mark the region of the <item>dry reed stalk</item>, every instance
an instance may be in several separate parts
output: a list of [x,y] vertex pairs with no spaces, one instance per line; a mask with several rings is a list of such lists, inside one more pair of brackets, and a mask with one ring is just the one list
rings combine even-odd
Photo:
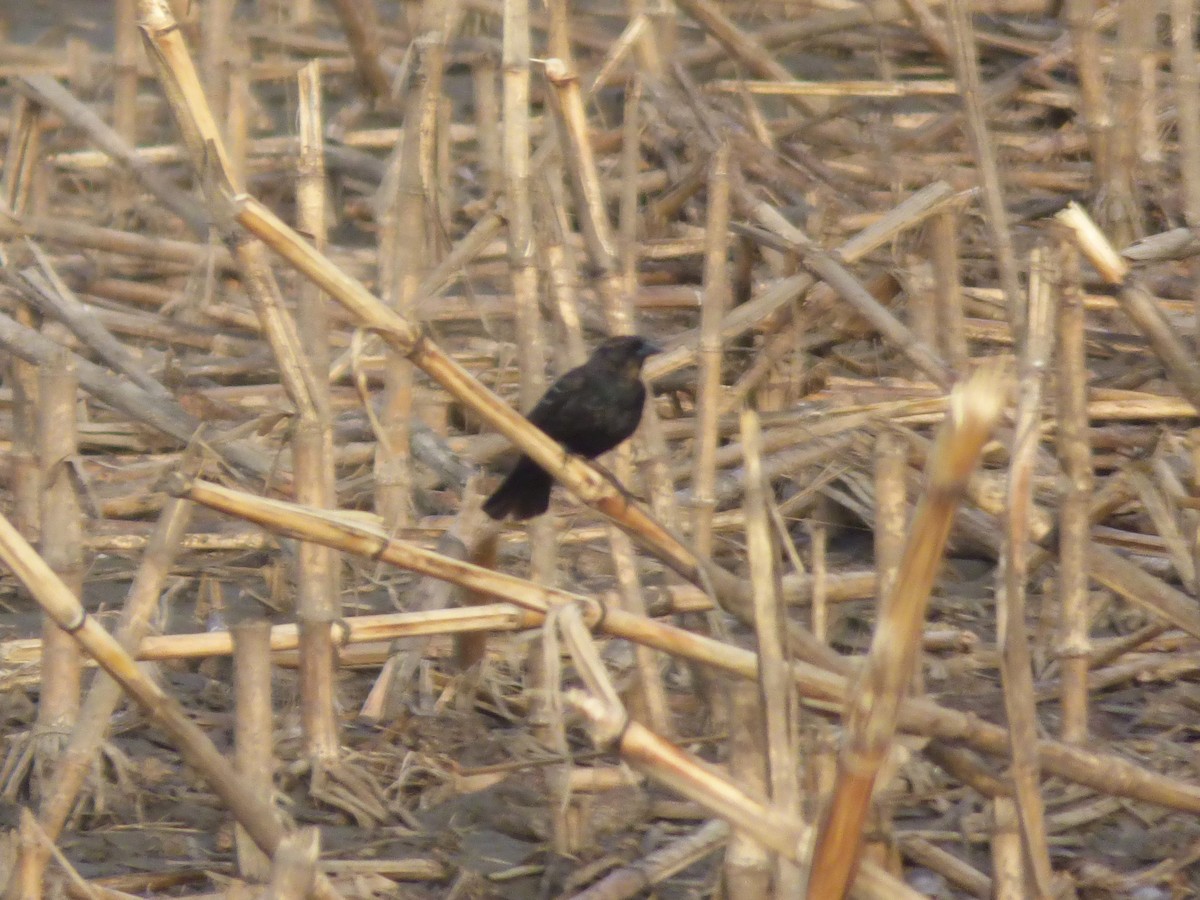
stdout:
[[[336,704],[333,680],[337,661],[331,629],[341,615],[339,579],[340,557],[329,548],[305,542],[297,550],[297,611],[301,635],[301,703],[310,753],[329,758],[336,755],[338,735],[332,712]],[[337,505],[333,452],[330,387],[327,378],[319,377],[329,369],[329,319],[325,296],[316,285],[306,282],[299,287],[296,315],[297,330],[313,377],[309,380],[311,415],[300,417],[291,436],[297,501],[317,508],[334,509]],[[298,115],[300,146],[296,192],[298,225],[320,249],[326,245],[328,213],[325,200],[328,189],[325,171],[320,69],[317,61],[305,65],[298,74]]]
[[[138,64],[138,46],[136,26],[136,0],[114,0],[113,23],[114,46],[113,53],[113,81],[112,130],[126,146],[136,147],[138,142],[137,124]],[[132,206],[134,198],[131,181],[127,177],[113,180],[111,187],[111,198],[116,209],[127,209]]]
[[[259,804],[273,806],[274,782],[273,724],[274,714],[271,693],[270,625],[257,606],[259,601],[248,597],[239,599],[241,621],[232,626],[235,766],[244,783],[257,792]],[[237,868],[240,876],[257,881],[265,881],[271,869],[270,858],[257,847],[242,825],[235,828]]]
[[[94,678],[80,709],[79,716],[38,810],[39,825],[53,842],[58,839],[85,783],[122,695],[121,687],[104,673]],[[172,564],[191,517],[192,504],[185,500],[170,500],[164,509],[129,590],[115,637],[122,647],[133,653],[147,630]],[[22,885],[24,891],[33,890],[31,886],[41,884],[46,859],[44,854],[32,853],[21,857],[17,876],[13,880],[13,886]]]
[[[40,552],[47,565],[77,599],[83,596],[85,562],[82,545],[83,512],[76,485],[75,466],[78,452],[77,417],[77,384],[69,354],[64,349],[39,371],[37,422],[39,460],[41,471]],[[44,797],[51,787],[50,777],[79,715],[82,657],[73,639],[47,614],[42,624],[43,658],[34,751],[34,783],[36,792]]]
[[1018,372],[1017,402],[1006,499],[1007,514],[1002,552],[1003,566],[998,575],[998,642],[1002,648],[1000,670],[1011,743],[1012,770],[1016,799],[1016,808],[1024,852],[1024,879],[1037,897],[1051,897],[1053,876],[1046,841],[1043,799],[1040,792],[1040,772],[1036,753],[1037,725],[1031,656],[1027,634],[1026,596],[1033,499],[1033,481],[1040,447],[1043,383],[1054,338],[1052,316],[1056,300],[1044,248],[1035,248],[1031,255],[1031,271]]
[[36,263],[14,275],[7,272],[0,276],[23,296],[30,305],[44,316],[59,321],[114,371],[123,375],[143,390],[162,401],[171,401],[171,395],[146,369],[143,361],[139,359],[107,329],[92,308],[81,302],[59,275],[47,254],[35,243],[27,240],[26,248]]
[[231,143],[231,134],[229,130],[231,106],[230,64],[232,52],[234,4],[229,0],[210,0],[205,5],[201,25],[199,47],[199,59],[204,89],[216,121],[225,125],[222,134],[227,144]]
[[906,857],[943,876],[952,884],[964,890],[972,896],[984,900],[992,898],[992,880],[986,875],[933,843],[915,835],[905,835],[900,838],[901,850]]
[[[763,723],[759,743],[762,747],[771,801],[780,809],[802,815],[801,794],[797,767],[800,756],[797,738],[799,707],[789,673],[783,638],[785,615],[781,593],[781,582],[776,563],[777,551],[769,518],[769,482],[764,478],[760,448],[761,430],[757,414],[744,409],[740,417],[742,438],[746,451],[745,482],[746,537],[754,602],[754,619],[758,649],[758,680]],[[801,872],[791,861],[780,858],[774,862],[774,887],[777,896],[798,896],[802,888]]]
[[[850,266],[891,240],[903,231],[916,226],[954,201],[957,196],[949,184],[939,181],[931,184],[908,197],[887,214],[837,247],[832,254],[845,265]],[[733,308],[722,324],[722,341],[730,342],[801,297],[814,283],[808,274],[789,276],[773,284],[754,298]],[[694,362],[696,336],[688,331],[676,336],[675,347],[648,360],[645,369],[647,380],[653,382]]]
[[939,324],[938,334],[940,351],[949,365],[960,377],[964,374],[971,355],[965,331],[959,255],[959,231],[962,220],[962,211],[949,206],[932,218],[929,236],[929,252],[934,271],[935,307]]
[[[451,27],[452,6],[441,0],[425,0],[421,7],[420,42],[414,48],[418,78],[404,99],[405,126],[402,138],[390,157],[387,176],[377,199],[382,208],[379,252],[381,292],[386,302],[402,316],[415,322],[418,305],[418,288],[428,269],[431,225],[435,222],[435,180],[432,163],[436,138],[437,111],[442,92],[447,29]],[[410,423],[415,415],[413,370],[401,356],[388,352],[375,465],[375,506],[393,527],[405,527],[412,522],[414,473],[412,468]]]
[[1024,327],[1021,311],[1021,292],[1017,260],[1008,220],[997,160],[986,121],[975,34],[966,0],[947,0],[947,14],[955,74],[965,108],[965,126],[982,191],[984,207],[1001,286],[1007,306],[1008,320],[1015,335],[1020,335]]
[[[771,850],[799,863],[805,862],[804,846],[808,843],[812,828],[801,820],[771,805],[764,804],[749,797],[735,785],[712,770],[707,764],[666,741],[636,722],[623,719],[596,697],[577,691],[568,691],[565,699],[592,725],[594,742],[603,745],[614,742],[624,761],[668,787],[728,820],[733,828],[743,830]],[[861,868],[849,895],[860,900],[890,898],[894,900],[918,900],[922,895],[868,861]]]
[[[332,443],[328,406],[322,403],[324,375],[303,352],[298,326],[286,308],[260,240],[239,240],[233,247],[235,261],[278,365],[281,381],[297,413],[294,457],[298,489],[311,503],[333,504]],[[241,183],[239,173],[232,168],[190,58],[165,6],[150,0],[142,3],[143,35],[198,173],[214,167],[215,172],[204,180],[210,209],[220,209],[223,185],[236,190]],[[318,762],[336,759],[340,750],[333,692],[334,649],[329,629],[339,612],[331,578],[334,563],[327,553],[309,558],[305,562],[324,564],[323,579],[306,584],[301,593],[298,615],[302,623],[301,662],[302,721],[306,754]]]
[[1131,0],[1121,0],[1116,5],[1117,29],[1109,78],[1113,86],[1112,104],[1114,120],[1122,125],[1111,131],[1112,166],[1110,172],[1111,179],[1103,188],[1103,202],[1098,213],[1107,230],[1112,232],[1117,243],[1124,246],[1145,234],[1142,212],[1136,197],[1136,188],[1140,164],[1138,156],[1138,135],[1141,40],[1142,20],[1149,20],[1144,9]]
[[315,827],[305,827],[294,832],[283,839],[270,865],[270,886],[263,900],[299,900],[308,896],[314,887],[320,861],[320,830]]
[[[764,725],[764,705],[760,687],[748,681],[733,681],[725,685],[728,695],[726,704],[729,723],[728,727],[727,768],[731,781],[749,796],[766,798],[771,796],[767,773],[767,737]],[[735,828],[729,839],[722,864],[722,876],[725,890],[731,895],[750,900],[764,900],[771,895],[773,854],[751,834]]]
[[707,82],[704,87],[709,93],[739,93],[743,91],[755,95],[793,97],[839,97],[902,98],[920,96],[942,96],[957,94],[960,87],[952,80],[927,79],[908,81],[799,81],[790,78],[786,81],[716,80]]
[[[187,486],[188,499],[301,539],[325,542],[342,550],[457,583],[469,589],[508,600],[542,615],[555,603],[579,603],[596,610],[590,618],[609,634],[706,664],[741,678],[756,678],[757,665],[754,653],[659,622],[635,616],[606,603],[601,613],[597,599],[530,584],[522,579],[449,560],[433,552],[391,538],[360,515],[316,515],[286,502],[260,498],[199,480]],[[1187,811],[1200,811],[1200,787],[1146,770],[1116,755],[1092,752],[1051,740],[1039,740],[1038,751],[1045,772],[1103,791]],[[1006,729],[980,720],[977,716],[941,707],[927,699],[908,699],[899,706],[899,727],[914,734],[963,742],[991,756],[1006,757],[1010,749]],[[791,671],[802,697],[819,708],[834,711],[845,707],[852,693],[847,677],[804,662],[791,662]],[[1167,587],[1146,574],[1156,590]]]
[[[53,789],[44,796],[38,812],[38,822],[51,840],[58,840],[94,762],[122,696],[120,685],[102,672],[93,680],[79,712],[79,717],[54,774]],[[136,652],[140,639],[150,627],[150,622],[191,515],[193,505],[185,500],[172,499],[164,509],[129,590],[114,637],[130,653]],[[40,883],[44,858],[22,858],[22,879],[25,884]]]
[[1162,488],[1152,476],[1151,466],[1136,462],[1127,469],[1125,474],[1145,513],[1151,521],[1154,530],[1165,545],[1167,558],[1183,586],[1190,593],[1196,593],[1196,562],[1192,555],[1191,548],[1185,539],[1176,512]]
[[204,245],[191,241],[143,235],[111,228],[99,227],[57,217],[45,217],[34,214],[25,214],[17,222],[6,217],[0,219],[0,238],[7,239],[23,236],[29,236],[69,246],[131,256],[154,261],[161,264],[173,263],[186,266],[211,267],[220,273],[233,269],[233,258],[225,247]]
[[828,511],[828,504],[818,500],[814,515],[807,524],[810,540],[810,565],[811,575],[810,604],[811,630],[816,638],[824,642],[828,641],[830,624],[829,595],[828,539],[829,533],[825,516]]
[[1200,411],[1200,367],[1163,312],[1144,289],[1129,276],[1129,265],[1122,260],[1092,219],[1074,202],[1054,217],[1061,223],[1067,226],[1083,254],[1109,284],[1121,286],[1118,296],[1121,308],[1147,339],[1175,387],[1196,409]]
[[990,847],[992,864],[993,896],[997,900],[1023,900],[1028,897],[1029,883],[1026,879],[1027,869],[1024,863],[1022,841],[1017,803],[1009,797],[997,797],[992,802],[992,823]]
[[1085,312],[1082,303],[1078,251],[1064,239],[1060,246],[1060,281],[1057,330],[1058,390],[1057,404],[1058,424],[1057,442],[1059,459],[1066,481],[1059,508],[1058,595],[1062,610],[1061,638],[1058,651],[1061,672],[1062,740],[1071,743],[1085,743],[1088,733],[1089,692],[1087,682],[1091,645],[1089,636],[1090,616],[1086,559],[1090,528],[1089,511],[1093,494],[1094,478],[1087,412],[1088,373],[1085,340]]
[[503,159],[500,126],[501,121],[500,102],[497,92],[497,66],[494,54],[484,53],[471,68],[474,106],[478,148],[478,162],[487,198],[492,201],[500,192],[503,186],[501,163]]
[[[908,469],[908,444],[894,432],[883,431],[876,440],[874,450],[874,541],[875,567],[878,574],[877,608],[882,609],[884,601],[895,589],[903,556],[908,513],[907,479]],[[912,690],[914,695],[922,693],[924,680],[922,665],[919,659],[912,672]]]
[[716,512],[715,485],[715,458],[719,437],[718,422],[722,406],[722,368],[724,358],[720,327],[730,303],[731,293],[728,269],[730,200],[730,145],[724,142],[710,161],[704,261],[704,294],[701,306],[700,342],[697,353],[698,371],[691,495],[693,508],[692,541],[699,556],[712,556],[712,516]]
[[[285,833],[274,810],[259,801],[253,788],[232,770],[224,757],[200,728],[188,718],[183,709],[152,680],[143,673],[129,653],[80,606],[78,601],[6,519],[0,515],[0,557],[29,590],[42,608],[98,663],[172,740],[185,760],[203,775],[217,795],[265,852],[272,853]],[[330,900],[341,896],[324,877],[320,877],[313,895]]]
[[[89,393],[150,427],[184,444],[193,438],[200,423],[182,410],[176,402],[153,396],[80,357],[73,359],[80,385]],[[0,312],[0,344],[13,355],[32,365],[42,366],[62,350],[61,346],[12,318]],[[253,474],[266,477],[277,468],[275,462],[248,441],[237,439],[221,441],[217,438],[211,442],[229,462]]]
[[714,852],[729,840],[730,828],[724,820],[713,819],[691,833],[665,845],[634,862],[612,870],[591,886],[571,896],[570,900],[627,900],[658,884]]
[[838,779],[819,828],[808,882],[808,896],[815,898],[843,897],[858,863],[858,849],[876,776],[891,744],[916,657],[925,609],[956,507],[980,453],[1004,406],[1004,391],[997,371],[984,369],[957,388],[927,468],[928,488],[914,515],[895,592],[883,606],[856,696],[847,704],[846,731],[838,765]]
[[[165,207],[180,217],[197,237],[207,237],[207,214],[188,194],[177,187],[135,149],[135,131],[127,134],[119,129],[130,126],[124,120],[136,110],[135,101],[130,100],[130,111],[122,111],[112,128],[90,108],[57,81],[44,75],[28,75],[16,82],[15,87],[26,97],[52,109],[73,126],[83,131],[102,152],[102,159],[110,159],[124,170],[144,188],[154,195]],[[136,52],[136,30],[131,30],[129,40]],[[136,93],[136,62],[133,67],[132,90]],[[118,86],[122,93],[131,88]]]
[[945,362],[933,348],[921,341],[888,310],[879,304],[868,290],[832,255],[822,250],[804,236],[798,233],[794,247],[802,254],[802,264],[814,275],[820,278],[867,320],[899,351],[905,355],[936,384],[945,388],[952,383],[952,374]]

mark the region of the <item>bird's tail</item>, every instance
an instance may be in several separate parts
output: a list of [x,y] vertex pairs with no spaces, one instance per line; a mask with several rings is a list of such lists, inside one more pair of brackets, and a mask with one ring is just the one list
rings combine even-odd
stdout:
[[523,456],[502,483],[483,505],[484,512],[494,520],[501,520],[510,515],[517,520],[527,519],[547,512],[553,480],[551,476],[529,459]]

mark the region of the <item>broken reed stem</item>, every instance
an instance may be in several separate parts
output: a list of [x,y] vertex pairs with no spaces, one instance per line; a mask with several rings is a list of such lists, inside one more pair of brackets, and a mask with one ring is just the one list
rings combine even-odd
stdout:
[[[77,383],[69,353],[63,349],[39,372],[37,422],[41,493],[41,555],[47,565],[75,597],[82,597],[85,571],[82,543],[83,515],[74,469],[78,452],[77,417]],[[80,704],[82,658],[76,643],[55,622],[52,616],[43,616],[43,660],[37,718],[35,756],[36,790],[43,796],[51,787],[49,777],[69,733],[76,723]]]
[[1061,669],[1062,741],[1082,744],[1087,741],[1090,697],[1087,682],[1091,649],[1090,635],[1089,582],[1087,571],[1087,547],[1090,540],[1089,511],[1093,497],[1094,477],[1087,412],[1087,368],[1085,334],[1086,317],[1082,300],[1079,255],[1074,245],[1065,240],[1060,243],[1060,281],[1057,330],[1058,350],[1057,446],[1060,463],[1066,480],[1059,510],[1058,595],[1062,610],[1062,623],[1058,654]]
[[1068,227],[1081,251],[1107,282],[1120,287],[1117,297],[1121,308],[1147,339],[1172,382],[1186,400],[1200,411],[1200,365],[1156,302],[1134,279],[1126,262],[1120,257],[1096,224],[1081,207],[1073,202],[1054,216],[1057,221]]
[[808,895],[816,900],[843,896],[852,880],[875,779],[887,753],[897,727],[898,715],[920,647],[919,637],[930,590],[939,567],[955,509],[981,451],[1005,405],[1004,388],[998,371],[983,369],[956,388],[927,468],[928,486],[914,515],[895,592],[883,606],[857,692],[847,704],[845,734],[839,758],[837,782],[820,823],[809,879]]
[[[811,830],[803,821],[773,805],[764,804],[747,796],[738,785],[718,774],[707,764],[663,739],[633,720],[611,734],[611,714],[600,699],[579,691],[568,691],[565,700],[593,726],[593,739],[602,744],[613,742],[623,761],[685,797],[698,803],[729,821],[734,828],[745,831],[767,848],[798,864],[807,862],[803,848],[808,844]],[[874,864],[867,861],[857,875],[852,896],[861,900],[918,900],[923,896]]]
[[[170,738],[185,761],[200,772],[223,803],[252,836],[263,851],[272,854],[285,832],[274,810],[259,800],[254,789],[231,769],[228,762],[203,731],[190,719],[177,702],[141,671],[134,659],[80,605],[78,600],[4,517],[0,515],[0,557],[27,588],[42,608],[100,665]],[[324,876],[319,876],[314,895],[325,900],[335,900],[341,896]]]
[[1040,447],[1043,385],[1053,340],[1054,296],[1045,248],[1035,248],[1031,255],[1030,284],[1019,366],[1017,406],[1007,489],[1007,515],[998,590],[998,640],[1001,651],[1001,674],[1004,700],[1009,726],[1017,811],[1024,848],[1028,881],[1039,898],[1052,896],[1052,874],[1046,839],[1044,805],[1040,790],[1040,771],[1035,748],[1038,731],[1026,610],[1033,482]]

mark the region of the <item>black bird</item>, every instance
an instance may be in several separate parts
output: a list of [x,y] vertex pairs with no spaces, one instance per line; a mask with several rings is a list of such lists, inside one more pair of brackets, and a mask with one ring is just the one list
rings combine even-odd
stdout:
[[[647,392],[640,376],[645,358],[662,351],[658,347],[637,336],[620,336],[608,339],[598,346],[586,363],[565,373],[546,392],[527,417],[529,421],[565,447],[570,453],[592,459],[612,449],[632,435],[640,421]],[[493,519],[500,520],[511,514],[516,519],[527,519],[547,511],[553,479],[551,475],[523,454],[511,472],[484,504],[483,509]]]

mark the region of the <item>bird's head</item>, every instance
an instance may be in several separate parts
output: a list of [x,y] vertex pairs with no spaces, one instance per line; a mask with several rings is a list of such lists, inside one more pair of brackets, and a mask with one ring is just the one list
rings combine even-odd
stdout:
[[628,335],[609,338],[600,344],[593,353],[592,359],[601,362],[615,372],[629,372],[636,376],[640,371],[645,359],[663,351],[660,347],[636,335]]

